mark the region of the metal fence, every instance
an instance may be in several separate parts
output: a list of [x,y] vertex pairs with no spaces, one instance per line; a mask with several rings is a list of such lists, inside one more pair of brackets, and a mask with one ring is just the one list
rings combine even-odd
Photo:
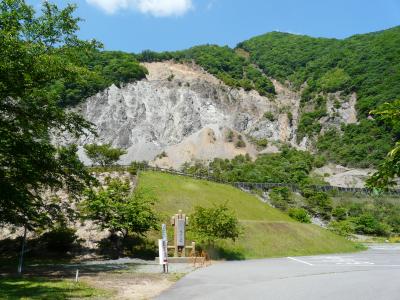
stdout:
[[[214,177],[210,175],[192,174],[177,170],[150,166],[141,166],[137,171],[153,171],[167,173],[182,176],[205,180],[231,185],[240,189],[251,190],[260,190],[267,191],[270,189],[277,187],[285,187],[289,188],[292,192],[300,192],[304,187],[295,184],[285,183],[275,183],[237,182],[230,182],[219,179]],[[328,192],[332,191],[338,193],[346,193],[361,194],[370,195],[375,193],[373,190],[366,188],[344,187],[328,185],[308,185],[305,187],[318,191]],[[400,196],[400,189],[390,189],[381,193],[387,195]],[[128,170],[129,165],[120,165],[118,166]]]

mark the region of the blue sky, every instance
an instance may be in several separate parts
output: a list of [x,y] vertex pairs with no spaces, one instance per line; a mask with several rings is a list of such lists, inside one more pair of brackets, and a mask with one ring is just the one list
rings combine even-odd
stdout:
[[[146,49],[151,49],[156,51],[185,49],[192,46],[206,43],[232,46],[253,36],[272,31],[282,31],[319,37],[328,37],[343,38],[355,34],[381,30],[400,25],[400,0],[244,0],[70,0],[52,0],[62,6],[67,2],[78,4],[77,15],[86,20],[80,24],[81,30],[79,34],[82,39],[95,38],[103,42],[107,50],[121,50],[131,52],[139,52]],[[41,0],[26,0],[37,8]]]

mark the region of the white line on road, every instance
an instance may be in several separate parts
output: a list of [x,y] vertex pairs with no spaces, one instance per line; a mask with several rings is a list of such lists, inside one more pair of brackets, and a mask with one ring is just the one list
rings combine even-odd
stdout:
[[346,267],[397,267],[395,268],[400,267],[400,265],[386,265],[366,264],[336,264],[332,265],[323,264],[319,265],[316,266],[329,266]]
[[310,263],[302,260],[291,257],[287,257],[288,259],[302,263],[310,266],[312,266],[314,265]]

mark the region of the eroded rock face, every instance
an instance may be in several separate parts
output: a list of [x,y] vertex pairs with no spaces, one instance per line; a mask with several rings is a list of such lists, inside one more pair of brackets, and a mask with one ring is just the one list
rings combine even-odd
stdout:
[[[76,108],[85,118],[96,125],[98,133],[95,143],[110,143],[114,146],[125,148],[129,153],[122,158],[121,163],[128,163],[134,160],[154,160],[157,155],[164,151],[167,153],[168,159],[163,158],[162,165],[176,167],[188,160],[198,159],[205,160],[216,157],[231,158],[238,154],[248,153],[254,157],[257,153],[256,148],[248,143],[251,139],[268,139],[270,146],[264,151],[275,151],[271,144],[275,141],[289,143],[297,147],[306,148],[308,143],[296,144],[296,136],[300,107],[300,94],[291,90],[277,81],[273,81],[277,94],[275,98],[261,97],[257,92],[234,89],[225,85],[219,80],[195,65],[186,65],[169,62],[144,64],[150,72],[146,79],[119,87],[113,86],[89,98]],[[225,138],[230,130],[242,136],[245,146],[237,147],[234,141]],[[351,108],[355,103],[352,98],[353,103],[343,102],[340,109],[348,113],[347,120],[351,123],[353,118]],[[211,131],[215,138],[215,143],[210,143],[203,137]],[[93,138],[78,141],[80,145],[93,142]],[[265,117],[265,112],[270,112],[274,118]],[[83,151],[79,151],[85,162],[90,163],[84,158]],[[333,104],[329,103],[328,109],[333,109]]]
[[[147,79],[120,87],[112,86],[103,92],[89,98],[76,109],[88,120],[96,125],[98,133],[97,143],[108,143],[128,150],[128,154],[122,158],[127,163],[133,160],[153,160],[156,155],[177,145],[181,145],[180,150],[184,152],[186,148],[196,148],[185,157],[196,157],[196,153],[204,153],[199,156],[203,159],[214,156],[231,157],[239,153],[245,152],[254,154],[254,149],[246,146],[244,151],[224,141],[223,132],[230,130],[257,138],[287,142],[293,138],[293,129],[281,115],[286,116],[287,112],[281,113],[280,109],[286,105],[288,110],[297,110],[296,105],[292,106],[293,100],[297,101],[296,97],[286,95],[287,91],[283,89],[274,100],[260,96],[256,91],[247,92],[230,88],[226,86],[217,79],[197,67],[165,62],[145,64],[149,71]],[[207,151],[201,151],[197,148],[203,144],[201,131],[207,128],[212,129],[218,136],[219,149]],[[264,117],[264,113],[270,111],[276,116],[272,122]],[[80,140],[81,145],[92,140]],[[175,160],[171,160],[171,165],[176,165]]]

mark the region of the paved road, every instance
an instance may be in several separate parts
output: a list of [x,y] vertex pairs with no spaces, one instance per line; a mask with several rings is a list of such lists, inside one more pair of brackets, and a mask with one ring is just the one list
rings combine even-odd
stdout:
[[293,257],[220,263],[192,272],[179,281],[175,286],[161,295],[158,299],[242,299],[251,300],[256,299],[287,300],[320,300],[359,300],[400,300],[400,245],[374,245],[364,252],[352,254],[311,256],[305,257]]

